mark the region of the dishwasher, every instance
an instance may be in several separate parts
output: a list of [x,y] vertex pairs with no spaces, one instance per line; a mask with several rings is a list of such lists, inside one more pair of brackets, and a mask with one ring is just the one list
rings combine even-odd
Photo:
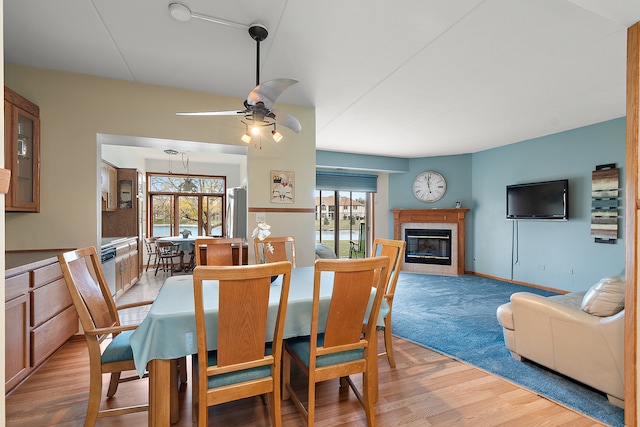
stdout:
[[101,267],[109,288],[110,292],[114,299],[116,294],[116,248],[113,246],[106,246],[101,249]]

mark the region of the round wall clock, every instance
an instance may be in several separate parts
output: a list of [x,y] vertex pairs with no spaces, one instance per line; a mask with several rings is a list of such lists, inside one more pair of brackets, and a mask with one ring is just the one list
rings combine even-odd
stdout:
[[425,171],[415,177],[412,188],[414,196],[419,200],[425,202],[434,202],[442,198],[446,190],[446,182],[444,178],[440,173],[433,171]]

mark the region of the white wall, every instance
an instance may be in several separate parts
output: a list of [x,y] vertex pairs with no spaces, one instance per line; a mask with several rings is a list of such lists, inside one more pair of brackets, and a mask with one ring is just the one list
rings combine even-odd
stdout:
[[375,211],[374,222],[374,237],[389,239],[393,239],[393,235],[389,235],[389,231],[390,227],[389,222],[389,174],[387,173],[378,172],[377,189],[375,196],[374,213]]

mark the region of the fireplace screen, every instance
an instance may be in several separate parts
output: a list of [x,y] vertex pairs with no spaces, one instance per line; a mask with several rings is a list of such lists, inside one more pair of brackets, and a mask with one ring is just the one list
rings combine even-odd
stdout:
[[444,230],[440,229],[436,230],[426,229],[405,229],[405,236],[406,245],[405,258],[405,262],[410,263],[416,263],[446,265],[451,265],[451,230]]

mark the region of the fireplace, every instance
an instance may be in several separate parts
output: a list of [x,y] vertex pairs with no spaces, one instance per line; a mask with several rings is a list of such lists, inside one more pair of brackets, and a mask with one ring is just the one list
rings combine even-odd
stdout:
[[[394,218],[394,239],[406,241],[405,257],[402,264],[402,271],[427,274],[448,275],[453,276],[465,273],[465,215],[469,208],[435,209],[404,209],[392,210]],[[424,233],[428,236],[435,237],[430,243],[425,242],[429,239],[420,238],[413,242],[406,240],[407,230],[419,230],[418,233]],[[416,252],[415,256],[408,257],[412,252]],[[419,235],[412,232],[412,235]]]
[[434,264],[443,265],[451,265],[452,261],[451,253],[452,245],[452,230],[443,229],[413,228],[405,228],[405,235],[406,246],[405,255],[405,263],[411,263]]

